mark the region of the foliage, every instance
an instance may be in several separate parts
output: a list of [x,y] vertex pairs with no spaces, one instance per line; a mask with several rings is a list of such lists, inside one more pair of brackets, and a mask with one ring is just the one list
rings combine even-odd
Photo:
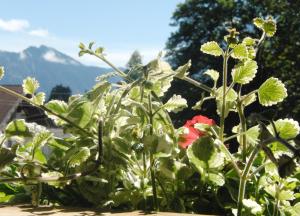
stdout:
[[[66,101],[52,100],[46,103],[42,100],[38,100],[40,92],[36,92],[39,85],[34,78],[25,79],[23,89],[32,95],[31,100],[0,85],[0,90],[24,100],[45,111],[65,133],[63,138],[57,137],[46,128],[35,123],[29,123],[19,118],[9,123],[1,136],[0,156],[0,201],[5,202],[12,202],[18,193],[26,197],[30,194],[33,206],[48,202],[62,204],[87,203],[104,210],[131,210],[140,209],[145,210],[208,213],[222,215],[297,215],[299,211],[299,199],[300,177],[299,160],[300,156],[297,138],[300,130],[298,122],[290,118],[276,119],[268,113],[252,115],[249,123],[244,109],[256,100],[264,107],[281,103],[287,96],[285,85],[277,78],[271,77],[263,81],[262,85],[254,91],[245,91],[243,86],[248,85],[259,75],[257,63],[253,57],[266,39],[275,33],[276,25],[273,19],[254,19],[254,23],[261,31],[261,38],[247,37],[239,42],[237,38],[238,32],[234,29],[230,30],[222,45],[214,41],[205,42],[200,48],[201,51],[219,60],[223,58],[222,77],[216,69],[205,70],[207,77],[213,79],[213,85],[208,86],[188,77],[191,61],[175,70],[166,62],[161,59],[161,55],[140,68],[141,75],[135,80],[107,60],[102,47],[94,48],[94,42],[87,45],[79,44],[80,56],[89,54],[109,64],[124,81],[113,85],[106,80],[108,75],[97,78],[97,82],[93,88],[82,95],[73,95]],[[166,103],[162,100],[174,79],[180,79],[193,85],[202,91],[202,98],[193,108],[200,109],[204,101],[211,100],[216,101],[219,124],[214,120],[201,115],[195,116],[180,128],[175,128],[170,117],[170,112],[179,112],[187,107],[187,101],[180,95],[173,95]],[[239,124],[231,129],[233,136],[225,133],[228,114],[238,112]],[[239,144],[238,153],[230,153],[226,143],[235,139]],[[236,64],[232,66],[228,65],[229,59],[235,59]]]
[[[211,40],[222,41],[227,29],[234,27],[239,30],[240,42],[242,42],[232,50],[235,58],[235,52],[239,51],[241,55],[240,58],[246,55],[245,44],[246,46],[248,55],[253,55],[255,51],[251,48],[255,41],[251,38],[264,28],[268,37],[273,35],[276,30],[276,38],[269,40],[261,45],[260,49],[255,59],[258,64],[258,69],[259,73],[251,83],[243,88],[247,91],[255,90],[270,76],[278,78],[284,83],[287,88],[289,97],[280,104],[277,110],[279,116],[285,116],[300,121],[300,90],[299,86],[300,78],[300,61],[299,53],[300,43],[297,42],[300,35],[300,24],[299,13],[300,1],[272,0],[266,0],[262,1],[256,0],[213,0],[209,1],[201,0],[188,0],[179,4],[173,14],[171,25],[174,29],[169,38],[166,45],[167,51],[167,58],[173,67],[178,67],[191,60],[192,65],[189,71],[191,77],[208,84],[212,82],[204,73],[207,69],[213,68],[217,71],[222,71],[222,63],[219,59],[205,54],[199,51],[199,47],[206,42]],[[174,80],[170,89],[166,96],[168,98],[175,94],[180,94],[187,99],[190,108],[198,101],[201,96],[197,91],[197,89],[188,83],[181,80]],[[189,108],[180,113],[171,115],[177,126],[182,125],[184,121],[200,113]],[[201,113],[217,119],[214,102],[207,101]],[[255,19],[255,24],[258,28],[251,26],[252,18],[258,15],[266,17],[271,13],[278,23],[277,27],[270,21],[263,22],[262,18]],[[263,108],[257,102],[247,107],[246,113],[258,112]],[[232,126],[237,124],[235,115],[231,114],[228,119],[228,123]],[[231,59],[228,64],[232,65],[235,64],[235,59]],[[225,43],[220,43],[219,46],[224,48]],[[231,133],[228,127],[227,133]]]

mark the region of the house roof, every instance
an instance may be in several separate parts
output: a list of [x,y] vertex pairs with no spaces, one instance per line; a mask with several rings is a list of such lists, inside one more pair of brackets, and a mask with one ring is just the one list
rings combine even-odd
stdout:
[[[0,91],[0,123],[1,127],[7,123],[10,119],[12,114],[14,113],[18,106],[21,101],[21,100],[16,97],[14,97],[4,92]],[[7,88],[20,94],[23,94],[23,90],[21,85],[2,85],[2,86]]]

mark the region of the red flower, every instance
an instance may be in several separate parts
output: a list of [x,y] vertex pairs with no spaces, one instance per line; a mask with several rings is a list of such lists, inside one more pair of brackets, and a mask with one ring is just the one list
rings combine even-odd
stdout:
[[179,144],[182,148],[186,148],[190,145],[196,140],[201,137],[205,135],[205,132],[203,131],[197,130],[199,129],[194,128],[194,126],[196,123],[200,123],[210,125],[210,126],[215,125],[215,121],[206,117],[201,115],[197,115],[192,118],[192,120],[187,120],[187,121],[184,126],[184,127],[188,128],[189,131],[188,134],[183,134],[180,138],[180,140]]

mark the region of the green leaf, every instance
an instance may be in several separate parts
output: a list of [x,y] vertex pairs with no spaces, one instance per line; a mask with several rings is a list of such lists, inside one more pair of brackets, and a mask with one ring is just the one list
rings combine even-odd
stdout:
[[253,80],[257,72],[257,68],[258,68],[256,61],[252,60],[247,60],[247,61],[240,63],[237,65],[235,67],[232,71],[232,77],[234,82],[237,83],[242,84],[246,84]]
[[204,53],[215,56],[221,56],[223,53],[223,51],[218,44],[218,43],[214,41],[211,41],[206,43],[201,46],[200,50]]
[[81,42],[80,41],[79,48],[81,49],[85,49],[85,45]]
[[1,148],[0,151],[0,171],[7,165],[11,163],[14,159],[17,156],[10,150],[5,148]]
[[201,173],[202,173],[209,170],[210,169],[220,169],[223,167],[224,163],[224,155],[218,152],[214,145],[213,139],[208,136],[204,136],[206,137],[202,137],[194,142],[193,144],[188,147],[187,154],[189,159]]
[[7,125],[5,130],[5,134],[7,137],[16,136],[31,137],[32,135],[29,129],[26,124],[24,119],[19,119],[12,121]]
[[88,46],[89,49],[93,49],[92,48],[95,43],[96,42],[90,42]]
[[32,141],[33,146],[36,148],[40,147],[46,144],[48,140],[52,137],[53,134],[51,132],[47,131],[42,131],[44,132],[37,133],[34,137]]
[[[300,130],[299,123],[296,121],[292,119],[284,118],[286,119],[279,119],[274,122],[277,132],[282,139],[292,139],[296,137],[299,134]],[[274,135],[274,131],[272,125],[269,125],[268,128],[270,132]]]
[[283,83],[278,79],[276,78],[272,77],[268,79],[259,87],[258,92],[259,102],[264,106],[270,106],[278,103],[283,101],[287,96],[287,91]]
[[268,37],[271,37],[275,34],[276,30],[276,25],[275,21],[271,19],[272,20],[266,20],[263,25],[263,27],[262,27]]
[[[260,128],[257,124],[256,126],[254,126],[250,128],[246,131],[247,143],[252,144],[250,145],[254,146],[259,143]],[[234,128],[235,133],[239,132],[240,126],[235,126],[238,128]],[[238,142],[240,142],[240,136],[237,137]]]
[[37,93],[37,94],[33,96],[32,101],[37,104],[39,105],[43,105],[43,104],[45,101],[45,93],[44,92],[41,92]]
[[255,39],[254,39],[250,37],[247,37],[243,39],[242,44],[246,45],[247,46],[251,46],[255,45]]
[[189,60],[186,64],[181,66],[177,68],[175,72],[176,74],[175,76],[178,78],[182,78],[189,75],[188,70],[190,69],[191,65],[191,60]]
[[104,48],[102,47],[98,47],[95,51],[96,54],[99,55],[103,54],[104,50]]
[[225,179],[223,175],[221,174],[223,173],[209,173],[208,176],[208,180],[215,184],[215,185],[219,186],[223,186],[225,183]]
[[262,208],[256,201],[249,199],[243,199],[243,204],[246,209],[250,211],[253,215],[257,215],[261,213],[262,213]]
[[36,79],[31,77],[27,77],[24,81],[23,79],[23,86],[22,84],[24,94],[29,94],[33,95],[35,92],[39,87],[39,83]]
[[54,113],[63,114],[67,112],[68,106],[64,101],[58,100],[53,100],[49,101],[46,105],[45,103],[45,107],[54,112]]
[[44,154],[41,149],[35,149],[34,157],[34,161],[35,160],[42,164],[46,164],[47,162],[47,160]]
[[92,104],[92,103],[85,100],[83,100],[80,98],[75,101],[69,106],[69,111],[66,116],[68,118],[73,122],[79,126],[83,128],[91,121],[93,113]]
[[[45,178],[50,177],[54,177],[58,178],[63,177],[63,174],[56,171],[51,171],[49,172],[40,174],[43,175],[41,176]],[[62,186],[62,183],[57,181],[50,181],[52,182],[47,182],[47,184],[53,186],[57,188]]]
[[82,148],[79,148],[77,152],[71,155],[68,161],[70,167],[80,166],[78,165],[80,165],[88,159],[90,155],[90,151],[89,148],[85,147],[80,147]]
[[237,44],[239,45],[236,45],[233,49],[232,55],[230,55],[234,58],[239,59],[244,59],[248,57],[248,51],[246,45],[242,44]]
[[254,18],[253,21],[254,25],[259,28],[262,29],[264,22],[265,21],[261,18]]
[[211,69],[208,70],[203,73],[211,77],[211,79],[215,82],[217,82],[219,78],[219,72],[215,70]]
[[179,95],[173,95],[163,106],[168,112],[172,112],[176,113],[182,110],[187,107],[187,101]]
[[[225,116],[226,118],[230,111],[234,111],[235,110],[236,100],[238,96],[236,92],[231,88],[228,92],[226,96]],[[217,109],[217,112],[220,116],[222,107],[223,99],[223,88],[221,87],[216,90]],[[228,91],[228,88],[227,89]]]
[[0,68],[0,81],[2,79],[5,73],[4,67],[2,65]]

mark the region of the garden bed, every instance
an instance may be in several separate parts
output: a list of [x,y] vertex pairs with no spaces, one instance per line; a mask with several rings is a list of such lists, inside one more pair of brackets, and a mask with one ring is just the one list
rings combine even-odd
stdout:
[[[48,215],[71,216],[106,216],[110,215],[121,216],[125,216],[129,215],[132,216],[147,215],[146,213],[138,211],[130,212],[124,212],[120,213],[114,212],[113,213],[107,212],[105,213],[88,209],[71,207],[44,207],[32,208],[32,207],[28,205],[24,205],[14,206],[2,205],[4,206],[0,206],[0,216],[6,216],[10,215],[17,216],[43,216]],[[179,215],[184,216],[193,215],[191,214],[185,214],[165,212],[160,212],[162,213],[149,213],[149,215],[154,216],[174,216]]]

